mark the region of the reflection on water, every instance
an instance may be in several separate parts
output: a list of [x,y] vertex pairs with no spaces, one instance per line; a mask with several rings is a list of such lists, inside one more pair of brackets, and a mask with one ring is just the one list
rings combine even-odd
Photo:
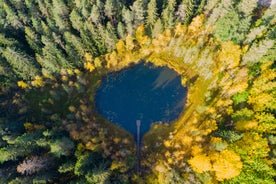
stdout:
[[96,110],[110,121],[119,125],[135,135],[136,133],[136,120],[141,119],[141,133],[142,135],[147,132],[150,128],[151,123],[160,121],[165,122],[170,122],[177,118],[182,110],[186,100],[187,89],[182,86],[180,76],[174,71],[166,67],[154,67],[150,64],[145,64],[141,63],[132,68],[130,68],[123,70],[118,73],[110,73],[103,81],[96,94]]

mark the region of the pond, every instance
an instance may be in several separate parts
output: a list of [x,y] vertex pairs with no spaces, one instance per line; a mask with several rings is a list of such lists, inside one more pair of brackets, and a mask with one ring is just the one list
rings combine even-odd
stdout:
[[119,125],[134,135],[136,135],[136,120],[141,120],[141,128],[140,126],[141,138],[150,128],[152,123],[159,122],[170,122],[176,119],[183,110],[186,101],[187,89],[181,85],[181,77],[173,70],[166,67],[156,67],[152,64],[141,63],[134,66],[122,70],[118,72],[110,73],[104,78],[99,88],[97,89],[95,107],[98,113],[111,122]]

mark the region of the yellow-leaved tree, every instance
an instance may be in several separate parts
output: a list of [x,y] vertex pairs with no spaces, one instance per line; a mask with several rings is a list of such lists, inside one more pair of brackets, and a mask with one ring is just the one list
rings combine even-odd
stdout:
[[232,41],[226,41],[228,42],[224,42],[221,44],[221,48],[219,52],[218,53],[218,59],[219,63],[218,64],[218,68],[219,68],[221,72],[225,70],[232,69],[238,66],[239,66],[241,54],[242,52],[239,45],[235,45]]
[[239,155],[234,152],[234,151],[226,149],[220,152],[216,152],[213,154],[211,154],[212,166],[212,171],[216,172],[215,173],[216,178],[218,181],[222,181],[226,179],[230,179],[234,177],[239,175],[241,171],[242,167],[242,163]]

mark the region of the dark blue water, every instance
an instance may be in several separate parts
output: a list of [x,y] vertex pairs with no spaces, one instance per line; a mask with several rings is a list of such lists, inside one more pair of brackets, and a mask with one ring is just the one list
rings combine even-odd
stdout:
[[136,135],[136,120],[141,120],[141,137],[149,130],[152,123],[160,121],[163,122],[170,122],[176,119],[183,110],[184,105],[186,101],[187,89],[182,86],[180,76],[174,71],[166,67],[155,67],[151,64],[146,64],[142,63],[130,68],[128,68],[116,73],[110,73],[102,82],[96,93],[96,111],[110,121],[124,128],[134,135]]

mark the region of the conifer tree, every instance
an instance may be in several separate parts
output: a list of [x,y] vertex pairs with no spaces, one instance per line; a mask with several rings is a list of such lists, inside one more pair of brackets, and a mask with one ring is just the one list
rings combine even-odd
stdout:
[[162,33],[163,29],[164,30],[162,22],[160,18],[159,18],[154,25],[152,32],[152,37],[154,38],[158,36],[158,34]]
[[10,47],[5,48],[7,49],[0,48],[0,52],[9,64],[12,66],[13,70],[19,78],[26,80],[28,80],[32,79],[37,75],[39,74],[37,67],[35,64],[35,62],[32,58],[25,54]]
[[144,4],[144,0],[136,0],[131,7],[132,13],[133,11],[134,23],[134,28],[138,28],[137,27],[144,24],[145,10],[146,9]]
[[150,0],[149,4],[147,6],[147,11],[146,24],[150,29],[151,30],[153,28],[154,24],[157,20],[158,16],[157,7],[156,0]]
[[133,23],[134,19],[134,15],[132,11],[124,7],[122,11],[123,20],[126,26],[127,33],[131,35],[134,33]]
[[172,29],[174,26],[174,12],[176,3],[175,0],[168,0],[167,5],[164,7],[167,7],[163,10],[162,14],[162,18],[164,25],[164,29]]

